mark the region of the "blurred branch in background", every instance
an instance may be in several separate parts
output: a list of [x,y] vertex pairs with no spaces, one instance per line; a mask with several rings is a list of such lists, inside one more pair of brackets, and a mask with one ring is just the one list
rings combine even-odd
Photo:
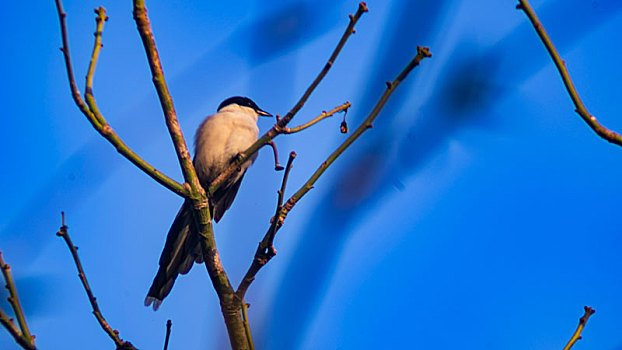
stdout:
[[130,342],[122,340],[119,336],[119,332],[117,330],[113,330],[103,316],[99,307],[96,299],[90,287],[77,252],[78,248],[73,244],[68,232],[68,226],[65,225],[65,217],[64,212],[61,212],[62,220],[61,226],[56,235],[63,238],[72,255],[76,267],[78,272],[78,276],[83,286],[88,297],[93,310],[93,314],[104,331],[114,342],[118,349],[129,350],[137,350]]
[[533,25],[538,35],[542,41],[554,62],[556,67],[560,74],[566,89],[572,100],[575,106],[575,111],[590,127],[598,135],[609,142],[622,147],[622,136],[614,131],[608,129],[599,123],[595,117],[591,115],[581,100],[579,95],[575,88],[565,64],[560,56],[533,9],[527,0],[520,0],[516,8],[525,12],[525,13]]
[[14,321],[0,308],[0,322],[14,338],[17,343],[24,349],[32,350],[36,349],[34,341],[35,336],[31,335],[21,306],[16,288],[11,273],[11,269],[9,265],[5,263],[2,257],[2,252],[0,252],[0,266],[5,282],[5,287],[9,292],[9,296],[8,300],[11,307],[18,322],[19,328],[15,325]]
[[592,308],[588,306],[584,306],[584,315],[580,318],[578,327],[577,328],[569,341],[563,349],[564,350],[569,350],[578,340],[582,338],[581,336],[581,332],[582,332],[590,316],[594,314],[595,310]]

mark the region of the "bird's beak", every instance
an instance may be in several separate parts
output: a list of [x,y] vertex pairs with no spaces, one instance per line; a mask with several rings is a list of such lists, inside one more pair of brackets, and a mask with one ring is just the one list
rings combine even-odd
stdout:
[[271,117],[272,117],[272,114],[269,113],[260,109],[256,110],[256,111],[260,116]]

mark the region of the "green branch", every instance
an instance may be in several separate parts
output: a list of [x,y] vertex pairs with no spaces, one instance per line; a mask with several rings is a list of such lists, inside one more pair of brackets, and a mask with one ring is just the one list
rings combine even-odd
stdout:
[[580,318],[578,327],[577,328],[569,341],[563,349],[564,350],[569,350],[578,340],[582,338],[581,334],[590,316],[594,314],[595,312],[596,311],[592,308],[587,306],[584,306],[584,315]]
[[18,295],[11,273],[11,269],[9,265],[5,263],[2,257],[2,252],[0,252],[0,268],[6,283],[5,287],[9,292],[9,296],[8,301],[11,306],[18,321],[19,329],[4,311],[0,309],[0,322],[14,338],[17,343],[24,349],[32,350],[36,349],[34,342],[34,336],[30,333]]
[[581,100],[576,90],[563,60],[561,58],[537,16],[527,0],[520,0],[516,8],[524,11],[534,27],[536,31],[546,48],[560,74],[566,89],[575,107],[575,111],[588,125],[597,135],[609,142],[622,147],[622,136],[614,131],[608,129],[599,123],[595,117],[591,115]]
[[118,136],[106,121],[99,111],[92,93],[92,81],[96,64],[101,46],[101,37],[104,23],[107,18],[105,15],[105,9],[101,7],[95,10],[97,14],[96,21],[95,43],[88,70],[86,81],[86,89],[85,93],[88,104],[81,97],[80,92],[75,81],[71,60],[66,25],[66,13],[64,12],[61,0],[55,0],[57,10],[59,18],[63,46],[61,48],[64,58],[71,93],[75,103],[98,133],[111,143],[119,153],[157,182],[164,186],[175,193],[183,197],[188,197],[188,192],[184,186],[159,171],[131,150]]

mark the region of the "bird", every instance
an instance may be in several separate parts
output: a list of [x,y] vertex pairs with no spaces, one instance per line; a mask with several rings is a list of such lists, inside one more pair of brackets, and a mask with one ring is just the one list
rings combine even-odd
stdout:
[[[236,158],[257,140],[259,131],[257,124],[259,116],[273,116],[262,109],[248,97],[235,96],[225,99],[218,107],[216,113],[205,118],[197,130],[195,136],[195,152],[193,163],[201,186],[207,191],[212,181],[225,171]],[[169,229],[164,247],[159,260],[159,268],[145,299],[144,306],[152,305],[154,311],[159,308],[164,298],[169,294],[178,275],[188,273],[195,262],[199,264],[204,262],[201,250],[198,233],[193,220],[192,203],[186,199]],[[256,154],[239,167],[239,171],[222,185],[209,198],[210,213],[215,222],[219,222],[226,210],[230,208],[237,193],[246,171],[256,158]]]

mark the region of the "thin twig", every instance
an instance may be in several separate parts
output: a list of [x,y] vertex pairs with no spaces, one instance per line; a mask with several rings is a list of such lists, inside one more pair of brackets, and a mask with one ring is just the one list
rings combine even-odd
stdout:
[[273,141],[270,141],[269,144],[271,147],[273,151],[273,153],[275,164],[275,169],[276,171],[280,171],[284,169],[279,163],[278,152],[276,145]]
[[253,340],[248,319],[248,312],[247,310],[250,305],[251,304],[247,304],[243,299],[241,303],[242,313],[242,318],[244,325],[245,330],[247,339],[248,340],[249,350],[253,350],[255,349]]
[[209,193],[214,193],[232,174],[236,172],[238,167],[249,159],[261,148],[266,145],[273,139],[280,134],[279,129],[284,129],[287,125],[306,102],[311,94],[323,79],[331,68],[348,39],[355,31],[354,27],[362,15],[369,11],[365,2],[361,2],[356,13],[349,15],[350,20],[348,25],[339,42],[321,71],[299,100],[289,112],[281,119],[267,132],[245,151],[241,155],[227,170],[223,172],[210,184]]
[[622,147],[622,135],[619,134],[601,125],[593,115],[591,115],[583,103],[571,79],[568,71],[565,65],[565,61],[563,61],[534,11],[527,0],[520,0],[516,8],[524,11],[531,22],[540,38],[545,46],[561,76],[566,89],[575,107],[575,111],[588,125],[597,135],[609,142]]
[[[71,92],[74,102],[96,130],[100,134],[113,145],[118,152],[149,176],[159,183],[175,193],[183,197],[187,197],[188,193],[185,187],[181,184],[162,173],[131,150],[118,136],[106,121],[97,108],[94,99],[92,101],[93,110],[92,111],[82,98],[79,90],[75,81],[71,60],[66,25],[66,13],[64,12],[61,0],[55,0],[61,29],[62,43],[61,51],[63,52],[66,69]],[[87,86],[90,91],[86,91],[88,100],[90,94],[92,98],[92,78],[99,51],[97,47],[101,47],[101,32],[103,29],[103,21],[97,24],[97,28],[95,38],[96,42],[89,66],[89,72],[87,75]],[[105,10],[101,7],[95,11],[100,11],[96,20],[99,20],[101,12],[105,17]]]
[[307,182],[293,195],[285,202],[272,220],[271,225],[258,248],[252,263],[237,289],[236,294],[239,299],[243,299],[246,292],[259,270],[274,256],[276,252],[272,246],[262,246],[263,243],[273,241],[275,235],[282,225],[287,215],[301,198],[312,189],[315,183],[328,168],[347,148],[367,130],[371,128],[374,121],[396,88],[423,59],[432,56],[428,48],[418,46],[416,55],[392,82],[387,82],[387,88],[375,106],[367,117],[353,133],[329,156],[311,176]]
[[347,102],[343,104],[334,108],[328,112],[324,111],[319,115],[313,119],[308,122],[293,128],[283,127],[278,129],[280,134],[290,134],[299,132],[312,126],[324,119],[331,117],[335,114],[339,112],[343,112],[348,110],[351,106],[351,102]]
[[21,347],[25,349],[35,349],[34,347],[30,347],[30,343],[24,338],[18,328],[14,323],[12,319],[0,308],[0,324],[2,324]]
[[166,333],[164,346],[163,350],[167,350],[168,348],[169,341],[171,332],[172,323],[173,322],[169,319],[166,324]]
[[13,322],[4,311],[0,310],[0,321],[3,325],[14,338],[19,345],[25,349],[36,349],[34,342],[34,336],[30,334],[28,327],[13,279],[10,266],[3,261],[2,252],[0,252],[0,268],[6,283],[5,287],[9,292],[9,296],[8,301],[12,308],[17,319],[19,327],[19,331]]
[[282,223],[278,221],[283,207],[285,189],[288,181],[289,174],[291,170],[293,162],[297,155],[292,151],[289,156],[287,165],[283,177],[281,186],[277,193],[277,203],[275,213],[271,221],[270,227],[262,240],[259,244],[254,256],[251,266],[240,283],[236,292],[237,297],[242,301],[249,286],[254,280],[257,273],[270,259],[276,255],[276,250],[273,245],[276,232]]
[[68,232],[68,226],[65,225],[65,221],[64,212],[62,212],[62,224],[56,235],[63,238],[72,255],[76,267],[78,272],[78,276],[85,290],[92,308],[95,317],[103,330],[114,342],[118,349],[136,349],[130,342],[122,340],[119,336],[119,332],[117,330],[113,330],[105,319],[99,308],[97,301],[90,287],[77,252],[78,248],[73,244]]
[[569,350],[578,340],[582,338],[581,334],[590,316],[594,314],[595,310],[592,308],[588,306],[584,306],[584,315],[580,318],[578,327],[577,328],[569,341],[563,349],[564,350]]
[[100,51],[103,46],[102,41],[103,28],[104,24],[108,19],[105,8],[101,7],[95,9],[96,17],[96,30],[94,34],[95,39],[93,48],[87,71],[85,86],[85,99],[90,110],[101,126],[106,126],[107,122],[101,114],[95,100],[93,93],[93,79]]

